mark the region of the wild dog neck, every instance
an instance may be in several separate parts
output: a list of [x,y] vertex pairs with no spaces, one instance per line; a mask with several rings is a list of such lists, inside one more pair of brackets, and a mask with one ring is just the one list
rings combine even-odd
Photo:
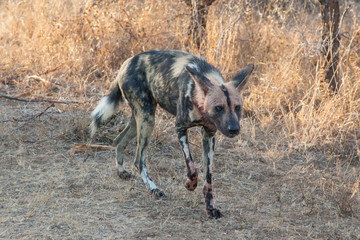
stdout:
[[204,126],[210,130],[215,132],[217,129],[214,123],[211,121],[206,112],[204,106],[205,97],[203,93],[199,93],[199,90],[195,90],[193,91],[192,102],[194,107],[194,111],[197,113],[193,114],[198,116],[190,117],[193,122],[201,122],[203,126]]

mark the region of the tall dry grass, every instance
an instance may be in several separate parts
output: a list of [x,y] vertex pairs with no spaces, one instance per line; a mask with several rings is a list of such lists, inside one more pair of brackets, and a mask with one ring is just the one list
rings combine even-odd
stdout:
[[[217,1],[209,10],[207,29],[207,38],[203,40],[202,48],[198,50],[188,37],[188,29],[191,11],[182,1],[149,0],[113,1],[108,0],[100,1],[43,1],[39,0],[25,1],[8,0],[0,3],[0,73],[2,85],[1,91],[35,98],[45,95],[60,99],[75,99],[87,101],[97,99],[106,92],[117,70],[125,59],[137,53],[152,49],[180,49],[202,55],[223,72],[224,76],[228,79],[247,63],[254,63],[256,67],[246,94],[245,109],[250,121],[248,128],[252,137],[270,145],[274,143],[284,148],[298,151],[317,150],[329,155],[328,159],[340,159],[358,164],[360,155],[360,41],[359,6],[356,2],[344,1],[341,6],[342,11],[352,2],[352,6],[343,18],[341,24],[340,77],[343,83],[338,94],[331,93],[323,81],[322,66],[324,61],[321,55],[321,23],[318,6],[315,1],[308,0],[283,2],[275,0],[271,1],[237,1],[233,0]],[[37,75],[51,84],[45,84],[34,80],[30,75]]]

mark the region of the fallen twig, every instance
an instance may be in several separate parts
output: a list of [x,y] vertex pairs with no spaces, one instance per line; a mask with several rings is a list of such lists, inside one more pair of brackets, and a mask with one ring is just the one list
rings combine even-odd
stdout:
[[33,76],[28,76],[28,79],[32,79],[40,81],[46,84],[55,84],[53,83],[52,83],[49,81],[41,77],[36,75],[31,75]]
[[18,98],[32,95],[33,93],[33,91],[28,91],[21,93],[15,96],[14,97]]
[[45,75],[49,73],[54,72],[58,70],[64,66],[69,64],[73,62],[71,61],[67,61],[69,62],[65,62],[59,65],[54,68],[50,69],[48,69],[45,71],[41,73],[41,75]]
[[115,148],[111,146],[102,145],[92,144],[84,144],[74,143],[74,146],[70,149],[70,153],[73,154],[77,153],[90,149],[100,151],[107,151],[112,150]]
[[0,97],[12,100],[27,102],[31,103],[34,102],[45,102],[54,103],[69,104],[73,104],[71,103],[77,104],[81,104],[81,102],[75,101],[60,101],[48,99],[26,99],[14,97],[9,96],[1,94],[0,93]]
[[53,102],[52,104],[48,106],[45,110],[38,114],[30,117],[29,118],[25,118],[19,119],[13,117],[12,119],[2,120],[0,120],[0,123],[9,122],[23,122],[32,120],[39,117],[45,113],[46,111],[52,107],[56,107],[55,106]]

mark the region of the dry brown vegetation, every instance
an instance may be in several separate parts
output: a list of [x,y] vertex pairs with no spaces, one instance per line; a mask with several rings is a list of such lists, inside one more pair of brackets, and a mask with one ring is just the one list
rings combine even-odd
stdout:
[[[342,84],[339,94],[333,94],[323,81],[321,47],[321,23],[318,3],[314,0],[291,1],[219,0],[210,6],[207,27],[207,38],[203,40],[199,50],[188,38],[191,11],[183,1],[148,0],[58,1],[33,0],[29,1],[8,0],[0,2],[0,94],[27,99],[42,99],[79,102],[66,104],[45,102],[41,103],[23,102],[0,98],[0,239],[190,239],[360,239],[360,197],[359,193],[360,169],[360,9],[358,1],[342,1],[341,11],[352,5],[341,20],[340,73]],[[245,95],[245,117],[242,121],[242,134],[238,139],[230,140],[218,135],[214,172],[216,203],[225,216],[218,220],[206,219],[201,189],[188,193],[182,185],[185,172],[185,164],[176,139],[172,117],[160,110],[149,153],[148,165],[153,178],[168,195],[168,200],[158,201],[150,198],[138,174],[129,181],[122,181],[115,175],[114,152],[86,150],[75,154],[69,151],[74,143],[88,143],[88,117],[95,104],[107,91],[118,68],[125,59],[137,53],[155,48],[160,49],[180,49],[202,55],[221,70],[228,79],[245,64],[254,63],[256,67]],[[109,144],[128,119],[130,110],[124,104],[119,114],[99,131],[93,143]],[[199,130],[195,128],[192,132],[192,148],[199,167],[203,164],[198,160],[201,155]],[[136,146],[131,142],[126,151],[128,166],[135,173],[131,160]]]

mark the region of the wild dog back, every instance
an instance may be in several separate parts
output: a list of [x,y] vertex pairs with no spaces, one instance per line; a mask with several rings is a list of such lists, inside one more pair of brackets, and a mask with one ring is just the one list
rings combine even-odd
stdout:
[[[148,91],[157,104],[170,113],[176,116],[179,97],[179,91],[185,92],[188,91],[192,91],[194,83],[186,69],[187,65],[195,66],[196,70],[202,73],[212,81],[216,81],[218,85],[225,82],[219,71],[214,67],[208,63],[202,58],[183,51],[169,50],[165,51],[157,50],[153,50],[147,52],[141,53],[133,57],[123,65],[117,78],[117,80],[122,89],[127,88],[128,85],[136,84],[141,86],[141,88]],[[139,92],[135,94],[139,97]]]

